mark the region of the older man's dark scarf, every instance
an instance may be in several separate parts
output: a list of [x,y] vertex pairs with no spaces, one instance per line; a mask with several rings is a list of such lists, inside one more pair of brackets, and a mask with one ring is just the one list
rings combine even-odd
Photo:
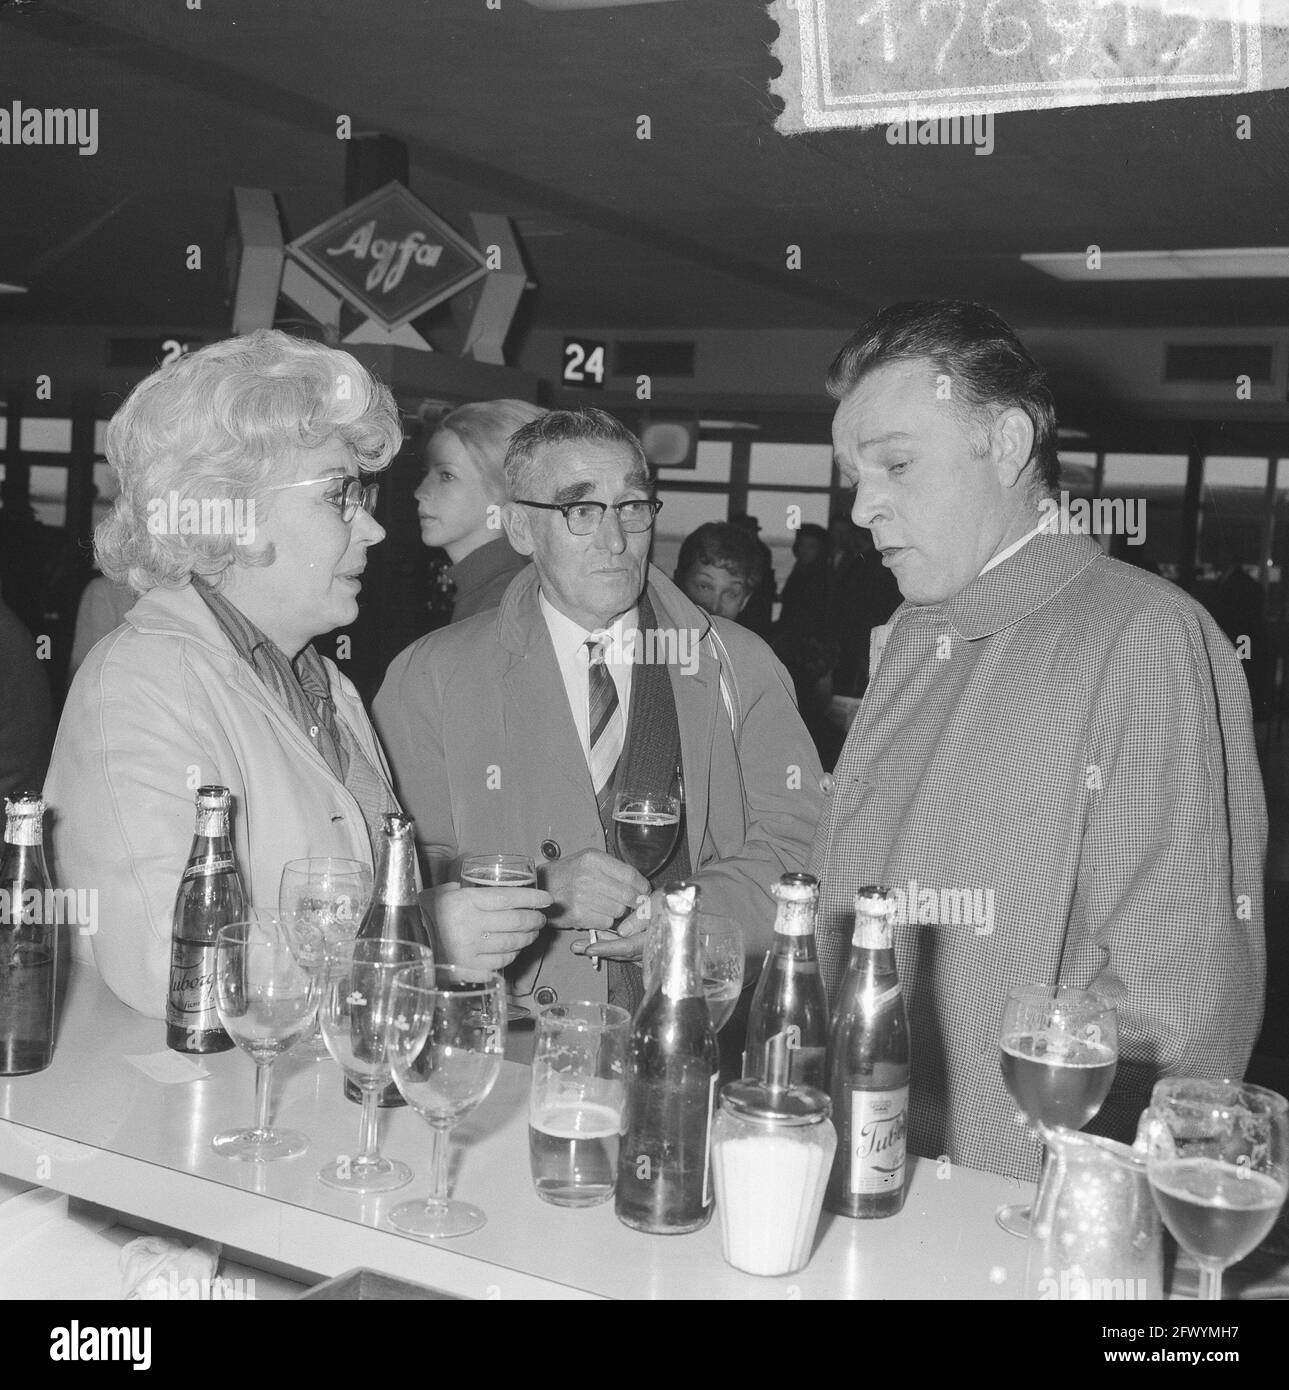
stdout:
[[[634,668],[625,742],[614,779],[615,790],[667,792],[683,774],[679,726],[674,695],[667,663],[651,660],[638,660]],[[609,1000],[634,1013],[644,997],[642,970],[637,963],[608,961]],[[659,629],[656,614],[647,591],[640,601],[637,656],[651,657],[670,650],[660,631],[650,639],[649,632]],[[682,815],[677,847],[671,858],[651,879],[652,889],[674,880],[688,878],[691,872],[685,821]],[[615,850],[611,801],[599,811],[610,854]]]

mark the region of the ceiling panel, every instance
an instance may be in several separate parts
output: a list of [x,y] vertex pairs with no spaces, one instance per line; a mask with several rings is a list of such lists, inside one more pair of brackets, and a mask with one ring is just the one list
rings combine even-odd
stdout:
[[[525,249],[539,287],[527,319],[552,326],[678,327],[841,326],[878,300],[933,293],[983,298],[1023,322],[1048,324],[1285,323],[1289,300],[1284,281],[1108,286],[1058,284],[1018,262],[1019,252],[1289,244],[1289,97],[1284,93],[1011,115],[995,120],[995,152],[983,158],[964,148],[891,147],[882,129],[781,137],[772,130],[773,25],[751,0],[694,0],[576,13],[544,12],[511,0],[494,12],[478,0],[274,0],[221,0],[191,12],[176,0],[34,0],[20,11],[0,7],[0,89],[31,106],[97,106],[102,147],[92,159],[61,148],[0,147],[0,279],[30,279],[31,294],[0,300],[0,315],[54,322],[171,323],[215,333],[227,326],[221,243],[232,184],[274,188],[293,235],[339,209],[345,150],[334,134],[337,113],[408,142],[414,190],[459,226],[470,209],[508,212],[533,230]],[[183,270],[183,249],[193,241],[215,250],[201,276]],[[803,247],[802,270],[784,268],[788,243]],[[1234,139],[1238,115],[1251,116],[1253,140]],[[652,139],[636,139],[638,115],[650,116]]]

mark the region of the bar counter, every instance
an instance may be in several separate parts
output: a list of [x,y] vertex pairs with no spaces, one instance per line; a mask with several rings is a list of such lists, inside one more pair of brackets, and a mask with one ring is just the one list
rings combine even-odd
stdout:
[[[717,1217],[700,1233],[674,1237],[642,1236],[617,1222],[611,1202],[581,1211],[553,1207],[536,1197],[529,1177],[526,1116],[528,1067],[508,1059],[492,1095],[453,1132],[452,1194],[485,1210],[488,1224],[469,1236],[433,1244],[402,1236],[383,1223],[391,1206],[428,1191],[429,1128],[408,1108],[381,1112],[382,1151],[413,1166],[416,1179],[401,1191],[364,1198],[323,1187],[315,1175],[326,1160],[357,1149],[359,1110],[341,1095],[341,1073],[332,1061],[307,1062],[288,1054],[274,1066],[273,1123],[304,1131],[312,1145],[301,1157],[259,1166],[220,1159],[209,1148],[216,1131],[250,1124],[254,1111],[254,1067],[241,1050],[200,1058],[210,1076],[172,1085],[152,1080],[124,1058],[164,1051],[164,1024],[142,1018],[117,1001],[90,968],[80,965],[71,985],[53,1064],[41,1074],[0,1080],[0,1173],[222,1243],[227,1247],[323,1278],[363,1265],[468,1298],[803,1298],[1009,1298],[1023,1292],[1026,1245],[996,1228],[993,1210],[1004,1201],[1029,1198],[1030,1186],[958,1167],[939,1175],[933,1160],[915,1160],[904,1211],[893,1219],[858,1221],[823,1214],[812,1262],[796,1275],[766,1279],[734,1271],[721,1257]],[[517,1052],[532,1036],[514,1033]]]

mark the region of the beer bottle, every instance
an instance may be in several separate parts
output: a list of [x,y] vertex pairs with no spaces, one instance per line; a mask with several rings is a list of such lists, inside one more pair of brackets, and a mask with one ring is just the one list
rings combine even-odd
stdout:
[[215,998],[216,940],[221,927],[245,919],[245,893],[232,848],[229,820],[231,794],[227,786],[211,785],[199,787],[196,799],[196,826],[190,852],[176,896],[173,918],[170,980],[166,1014],[166,1043],[173,1050],[190,1053],[216,1053],[231,1049],[235,1045],[220,1023]]
[[700,1229],[710,1219],[713,1196],[710,1166],[709,1135],[719,1076],[719,1055],[702,981],[697,913],[698,886],[673,883],[666,888],[658,980],[636,1014],[627,1060],[626,1091],[615,1206],[618,1219],[632,1228],[649,1233],[678,1234]]
[[786,873],[771,890],[778,904],[773,943],[766,956],[750,1007],[743,1064],[743,1078],[771,1084],[767,1057],[773,1039],[780,1038],[790,1054],[789,1084],[827,1090],[826,1054],[829,1026],[827,995],[819,970],[815,947],[815,918],[818,896],[818,880],[810,874]]
[[[417,898],[414,820],[398,812],[384,815],[373,896],[357,933],[358,939],[408,942],[430,949],[431,944]],[[392,1080],[381,1093],[378,1104],[382,1107],[404,1106],[406,1102]],[[347,1078],[344,1083],[344,1096],[361,1104],[361,1091]],[[399,958],[391,952],[390,960]]]
[[909,1039],[907,1018],[892,947],[893,894],[880,887],[864,887],[856,894],[854,935],[848,970],[843,978],[832,1022],[828,1056],[829,1084],[838,1143],[826,1199],[828,1210],[850,1217],[881,1217],[898,1213],[904,1201],[905,1136],[909,1075]]
[[34,1073],[50,1065],[53,1051],[58,945],[55,903],[44,858],[42,830],[45,806],[38,793],[24,792],[5,800],[6,824],[3,857],[0,861],[0,1076]]

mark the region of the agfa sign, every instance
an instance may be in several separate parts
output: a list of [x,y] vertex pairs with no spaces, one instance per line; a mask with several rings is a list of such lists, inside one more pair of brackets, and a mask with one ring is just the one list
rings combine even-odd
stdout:
[[350,304],[390,331],[405,324],[488,273],[484,255],[400,184],[393,181],[291,243],[286,251]]

